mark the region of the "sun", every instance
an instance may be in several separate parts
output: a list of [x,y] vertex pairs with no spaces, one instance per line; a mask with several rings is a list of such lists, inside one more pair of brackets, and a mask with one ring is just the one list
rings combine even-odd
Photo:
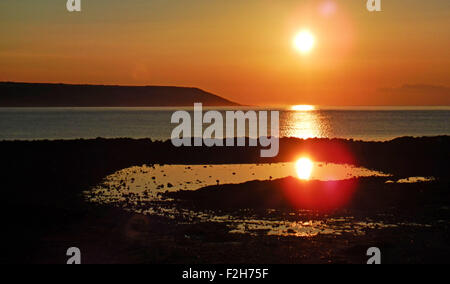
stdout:
[[313,169],[313,162],[308,158],[300,158],[296,163],[295,165],[298,178],[304,180],[309,180],[311,177]]
[[300,32],[294,37],[293,43],[295,48],[299,51],[304,54],[308,53],[313,49],[315,44],[315,40],[314,36],[311,32],[307,30],[304,30]]

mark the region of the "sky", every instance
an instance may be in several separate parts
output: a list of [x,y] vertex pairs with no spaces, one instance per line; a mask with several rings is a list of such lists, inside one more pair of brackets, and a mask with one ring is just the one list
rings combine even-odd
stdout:
[[[66,0],[1,0],[0,5],[0,81],[132,85],[168,85],[197,87],[243,104],[256,105],[279,105],[308,104],[333,106],[348,105],[450,105],[450,1],[446,0],[381,0],[383,11],[370,13],[366,8],[366,0],[295,0],[81,0],[83,11],[70,13],[66,9]],[[294,37],[304,29],[314,36],[314,46],[308,53],[302,53],[293,46]]]

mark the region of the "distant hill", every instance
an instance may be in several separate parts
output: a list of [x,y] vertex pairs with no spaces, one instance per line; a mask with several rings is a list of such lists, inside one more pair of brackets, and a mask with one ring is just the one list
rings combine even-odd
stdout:
[[24,83],[0,82],[0,107],[145,107],[168,106],[192,106],[194,103],[199,102],[206,106],[237,106],[238,104],[225,99],[197,88],[158,86],[120,86],[98,85],[80,85],[58,84]]

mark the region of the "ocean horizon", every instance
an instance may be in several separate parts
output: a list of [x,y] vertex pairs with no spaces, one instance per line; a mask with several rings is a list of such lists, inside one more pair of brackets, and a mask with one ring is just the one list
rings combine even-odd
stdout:
[[[292,137],[305,139],[312,138],[335,138],[352,139],[368,141],[384,141],[405,136],[419,137],[427,136],[450,135],[450,106],[378,106],[338,107],[316,106],[313,110],[305,111],[299,111],[293,110],[288,107],[203,107],[204,111],[213,110],[224,112],[228,110],[280,110],[280,137]],[[0,140],[26,140],[91,139],[100,137],[105,138],[148,138],[154,140],[170,140],[171,132],[176,125],[170,123],[171,116],[175,110],[186,110],[192,112],[192,107],[95,107],[89,108],[67,107],[53,108],[0,108]]]

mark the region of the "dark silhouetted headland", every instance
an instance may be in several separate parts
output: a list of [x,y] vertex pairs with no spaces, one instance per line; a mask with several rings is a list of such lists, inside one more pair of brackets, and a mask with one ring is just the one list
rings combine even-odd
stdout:
[[52,84],[0,82],[0,107],[157,107],[180,106],[192,106],[194,103],[199,102],[206,106],[237,106],[238,104],[197,88],[158,86],[125,86]]

